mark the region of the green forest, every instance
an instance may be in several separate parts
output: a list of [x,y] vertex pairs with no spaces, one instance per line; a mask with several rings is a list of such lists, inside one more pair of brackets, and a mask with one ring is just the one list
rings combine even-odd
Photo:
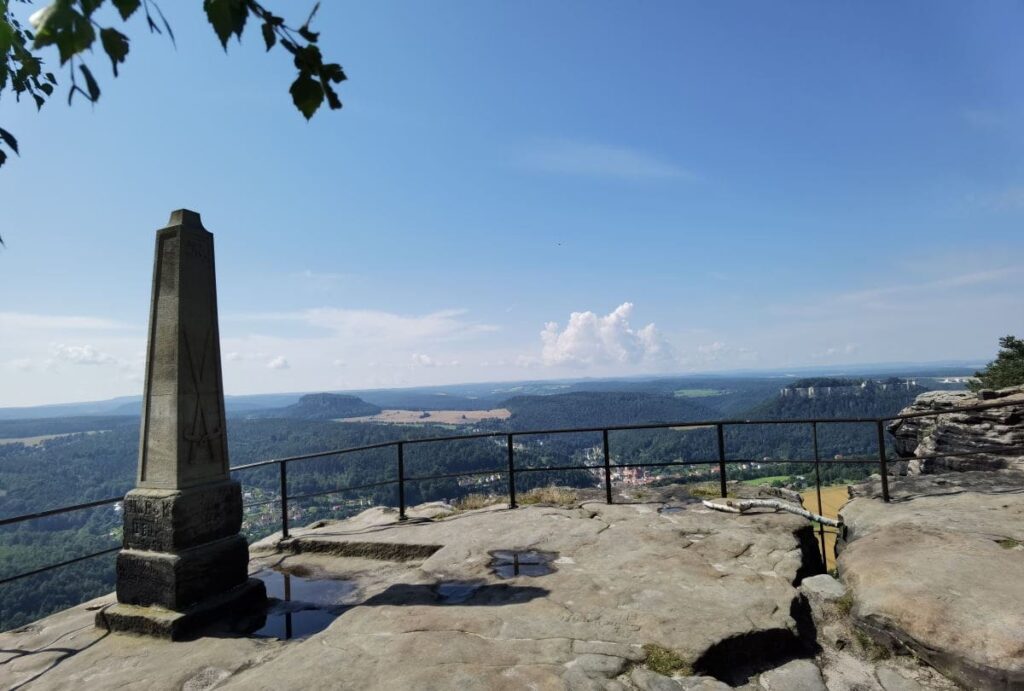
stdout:
[[[519,395],[497,402],[512,412],[510,419],[460,427],[456,434],[719,420],[740,401],[747,404],[729,419],[785,420],[795,418],[873,417],[895,414],[923,390],[919,387],[872,387],[865,395],[806,398],[779,395],[779,387],[759,382],[745,392],[737,387],[699,398],[677,397],[670,385],[643,392],[582,390],[550,395]],[[61,435],[28,443],[0,443],[0,518],[123,495],[134,485],[140,420],[134,416],[85,416],[62,418],[0,421],[0,440]],[[334,418],[365,414],[380,408],[351,396],[306,396],[293,406],[228,417],[228,436],[231,465],[400,440],[412,440],[453,434],[451,428],[428,424],[337,423]],[[393,484],[341,492],[335,490],[391,481],[397,478],[397,451],[390,447],[289,463],[288,471],[289,521],[297,526],[322,518],[347,516],[374,504],[396,505],[398,488]],[[410,444],[405,447],[406,499],[410,505],[431,500],[453,500],[471,493],[506,494],[507,449],[505,435],[495,437]],[[0,527],[0,578],[120,545],[120,506],[106,506]],[[654,482],[709,480],[717,470],[718,451],[714,427],[611,431],[609,438],[612,464],[675,463],[694,464],[650,469]],[[0,586],[0,631],[17,626],[113,589],[113,554]],[[811,425],[726,425],[725,446],[730,480],[782,475],[801,477],[813,471],[814,450]],[[561,465],[601,466],[601,432],[529,435],[514,438],[516,468],[535,470],[516,475],[518,490],[553,484],[583,487],[600,487],[602,474],[595,470],[543,471]],[[865,477],[875,466],[845,463],[846,458],[877,458],[874,424],[818,424],[818,442],[824,483]],[[243,528],[253,540],[280,529],[278,469],[274,466],[236,472],[247,507]],[[460,473],[473,474],[432,480],[425,476]]]

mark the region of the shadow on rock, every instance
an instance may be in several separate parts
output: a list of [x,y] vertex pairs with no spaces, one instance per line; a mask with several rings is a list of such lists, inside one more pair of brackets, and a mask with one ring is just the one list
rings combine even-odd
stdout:
[[784,664],[798,658],[811,657],[821,650],[816,641],[816,632],[807,601],[804,596],[794,598],[789,611],[796,624],[796,631],[785,628],[761,630],[740,635],[725,639],[708,648],[693,664],[694,674],[714,677],[732,686],[740,686],[747,683],[751,677]]
[[439,590],[439,584],[393,584],[382,592],[357,605],[361,607],[370,606],[400,606],[405,605],[446,606],[499,606],[524,603],[547,595],[551,592],[544,588],[502,584],[466,585],[472,589],[467,597],[447,598],[444,590]]

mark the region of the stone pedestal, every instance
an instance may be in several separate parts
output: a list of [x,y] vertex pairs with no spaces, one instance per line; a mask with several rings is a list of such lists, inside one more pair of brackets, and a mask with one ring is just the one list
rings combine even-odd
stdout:
[[181,639],[217,619],[234,615],[250,615],[266,605],[264,584],[248,578],[248,546],[240,531],[242,516],[241,488],[229,475],[219,341],[212,234],[203,229],[198,214],[183,209],[172,214],[169,226],[157,232],[145,389],[142,414],[137,487],[124,498],[124,546],[117,559],[117,604],[97,614],[97,625],[112,631],[127,631]]

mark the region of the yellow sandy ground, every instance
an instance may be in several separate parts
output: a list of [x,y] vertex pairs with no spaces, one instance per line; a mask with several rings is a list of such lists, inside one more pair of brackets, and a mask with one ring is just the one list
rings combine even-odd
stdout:
[[[847,484],[823,487],[821,491],[822,507],[821,515],[833,518],[837,517],[839,509],[848,501]],[[835,542],[836,538],[835,529],[826,527],[826,563],[829,570],[835,568]],[[804,507],[813,512],[818,513],[817,493],[813,487],[802,493]]]

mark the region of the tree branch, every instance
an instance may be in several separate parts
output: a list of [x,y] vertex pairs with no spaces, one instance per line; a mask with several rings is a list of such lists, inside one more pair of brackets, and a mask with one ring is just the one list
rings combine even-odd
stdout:
[[744,499],[742,500],[727,500],[723,503],[717,503],[707,500],[702,502],[705,507],[713,510],[731,513],[743,513],[752,508],[770,508],[794,514],[824,525],[835,527],[840,527],[841,523],[836,520],[816,514],[790,503],[771,499]]

